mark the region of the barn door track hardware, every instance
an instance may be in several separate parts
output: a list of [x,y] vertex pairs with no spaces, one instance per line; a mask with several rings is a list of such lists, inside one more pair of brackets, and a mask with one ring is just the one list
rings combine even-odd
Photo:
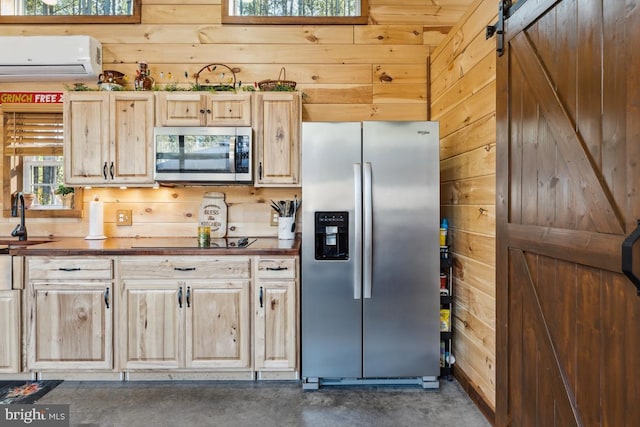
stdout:
[[496,51],[499,57],[504,53],[504,47],[505,21],[514,14],[516,10],[526,2],[526,0],[519,0],[515,3],[511,0],[502,0],[498,2],[498,21],[493,25],[487,26],[485,35],[486,39],[489,39],[495,35],[497,36],[497,42]]

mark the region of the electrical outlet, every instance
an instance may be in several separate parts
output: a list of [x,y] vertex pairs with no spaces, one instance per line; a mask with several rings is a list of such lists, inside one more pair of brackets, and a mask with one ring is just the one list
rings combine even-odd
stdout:
[[129,210],[117,210],[116,213],[116,222],[117,226],[128,226],[132,225],[132,210],[128,209]]
[[279,217],[277,212],[273,212],[271,213],[270,226],[278,227],[278,221]]

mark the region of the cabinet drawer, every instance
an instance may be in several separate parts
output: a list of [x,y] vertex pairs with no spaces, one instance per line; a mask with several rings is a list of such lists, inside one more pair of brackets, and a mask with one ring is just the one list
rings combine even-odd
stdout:
[[208,278],[212,279],[223,278],[250,278],[250,257],[201,257],[197,256],[189,257],[169,257],[145,256],[143,257],[124,257],[120,259],[120,275],[124,278],[138,278],[142,279],[155,278],[185,279],[190,278]]
[[296,258],[263,258],[258,261],[258,270],[257,274],[259,278],[295,278],[296,274]]
[[49,280],[56,279],[68,280],[83,279],[96,279],[100,280],[113,278],[112,260],[103,258],[78,258],[62,257],[50,258],[46,257],[44,258],[28,258],[28,272],[30,280],[39,279]]

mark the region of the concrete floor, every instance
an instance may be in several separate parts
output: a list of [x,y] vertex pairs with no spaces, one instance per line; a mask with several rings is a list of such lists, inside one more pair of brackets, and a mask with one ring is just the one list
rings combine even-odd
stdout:
[[202,381],[150,382],[84,382],[66,381],[39,400],[37,404],[70,404],[71,426],[84,427],[162,427],[166,426],[189,427],[209,426],[222,427],[282,427],[291,426],[338,427],[342,426],[357,427],[447,426],[482,427],[490,425],[456,381],[442,380],[439,390],[425,390],[415,387],[328,387],[315,391],[303,391],[298,382],[206,382]]

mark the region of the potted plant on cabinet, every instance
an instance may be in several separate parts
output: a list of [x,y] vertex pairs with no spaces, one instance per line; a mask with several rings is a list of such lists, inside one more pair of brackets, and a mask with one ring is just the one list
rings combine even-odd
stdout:
[[58,188],[54,192],[54,194],[58,195],[62,202],[63,208],[68,209],[72,209],[74,200],[74,187],[68,187],[63,184],[59,184]]

